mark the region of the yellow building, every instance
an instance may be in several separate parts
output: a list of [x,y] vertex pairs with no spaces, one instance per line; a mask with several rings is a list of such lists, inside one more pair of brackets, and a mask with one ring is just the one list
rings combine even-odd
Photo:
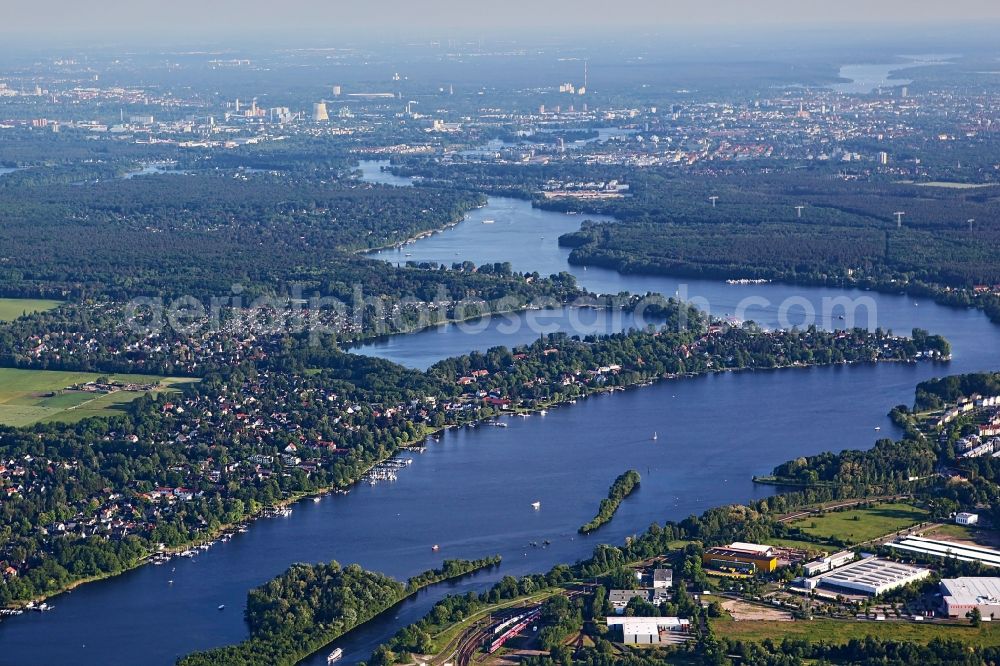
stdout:
[[735,543],[725,547],[715,547],[707,549],[703,556],[703,565],[709,568],[746,574],[769,573],[777,569],[778,560],[772,547],[754,544]]

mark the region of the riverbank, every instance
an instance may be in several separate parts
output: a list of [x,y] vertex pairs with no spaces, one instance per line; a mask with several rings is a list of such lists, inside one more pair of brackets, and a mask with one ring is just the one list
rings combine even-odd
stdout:
[[482,570],[499,566],[502,557],[497,555],[472,561],[446,560],[442,568],[424,572],[409,579],[405,586],[391,578],[351,565],[342,568],[335,562],[313,566],[294,565],[282,576],[248,593],[247,621],[251,626],[251,637],[238,644],[191,654],[178,660],[179,666],[196,666],[202,664],[225,664],[234,666],[266,663],[273,666],[291,666],[322,650],[338,639],[398,605],[429,586],[451,580],[455,580]]
[[614,271],[623,276],[684,278],[699,280],[715,280],[731,282],[735,280],[766,281],[771,283],[802,287],[868,291],[888,295],[904,295],[916,298],[927,298],[939,305],[952,308],[975,308],[985,313],[992,323],[1000,325],[1000,293],[993,291],[980,291],[970,288],[951,287],[901,278],[864,279],[835,275],[819,278],[793,275],[783,272],[766,271],[757,273],[739,274],[728,271],[715,273],[711,271],[684,270],[673,267],[647,267],[631,270],[624,269],[623,260],[602,261],[595,258],[581,260],[576,251],[577,246],[562,243],[565,236],[560,238],[560,247],[573,248],[566,262],[573,266],[597,268]]
[[320,486],[310,491],[293,493],[266,506],[262,506],[252,514],[237,522],[222,524],[182,543],[160,549],[147,550],[144,555],[117,571],[78,579],[48,593],[7,603],[4,608],[15,610],[26,610],[29,604],[37,605],[49,602],[84,585],[112,579],[147,565],[155,565],[157,557],[166,556],[167,560],[193,549],[201,550],[203,546],[216,543],[219,539],[248,529],[259,521],[279,514],[284,510],[302,501],[338,492],[346,493],[359,484],[372,469],[406,451],[419,446],[429,438],[454,425],[446,425],[441,427],[424,429],[420,436],[400,444],[388,453],[360,469],[359,473],[346,484]]
[[359,248],[355,250],[353,254],[363,256],[375,252],[379,252],[387,250],[396,249],[400,250],[406,246],[453,228],[465,221],[468,214],[469,210],[477,210],[486,207],[487,203],[484,202],[479,205],[462,212],[455,220],[440,226],[417,233],[407,237],[402,240],[369,248]]

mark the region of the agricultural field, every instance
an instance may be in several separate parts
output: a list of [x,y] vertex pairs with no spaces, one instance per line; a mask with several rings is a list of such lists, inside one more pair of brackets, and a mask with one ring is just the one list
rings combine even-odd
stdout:
[[779,644],[784,638],[807,639],[813,642],[824,641],[841,645],[853,639],[863,639],[867,636],[872,636],[880,639],[927,643],[936,638],[959,640],[971,646],[1000,646],[1000,625],[986,622],[978,628],[972,627],[967,621],[959,624],[926,623],[922,624],[909,621],[867,621],[823,619],[787,621],[773,621],[761,620],[735,621],[728,614],[711,621],[711,627],[716,636],[737,640],[760,642],[767,638]]
[[0,321],[11,321],[16,319],[24,314],[28,314],[53,309],[61,305],[61,301],[38,299],[30,299],[0,298]]
[[113,415],[125,404],[143,395],[145,391],[91,392],[79,390],[69,390],[69,387],[107,377],[110,381],[158,385],[151,392],[177,390],[178,385],[196,380],[185,378],[162,377],[147,375],[103,375],[95,373],[31,370],[0,368],[0,424],[12,426],[23,426],[49,421],[74,422],[90,417]]
[[910,527],[927,519],[929,513],[908,503],[888,503],[869,508],[852,509],[843,511],[832,511],[823,515],[805,517],[790,524],[808,534],[826,539],[835,539],[851,543],[862,543]]

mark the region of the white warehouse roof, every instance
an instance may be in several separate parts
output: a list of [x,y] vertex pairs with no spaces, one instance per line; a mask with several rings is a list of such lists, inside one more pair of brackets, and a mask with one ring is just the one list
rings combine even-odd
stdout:
[[951,598],[950,604],[971,605],[985,604],[1000,605],[1000,578],[994,577],[961,577],[953,579],[942,579],[941,584],[946,591],[945,596]]
[[930,570],[890,561],[875,557],[870,557],[821,575],[817,577],[822,584],[829,585],[874,595],[878,595],[927,577],[931,574]]
[[935,540],[920,537],[910,536],[888,544],[892,548],[901,550],[942,557],[950,557],[962,561],[977,561],[994,566],[1000,566],[1000,551],[982,547]]

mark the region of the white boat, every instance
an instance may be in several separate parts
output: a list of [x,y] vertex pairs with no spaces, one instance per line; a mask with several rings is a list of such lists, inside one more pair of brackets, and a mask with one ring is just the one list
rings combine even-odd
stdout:
[[495,222],[495,220],[491,219],[484,219],[482,222],[482,224],[494,224]]
[[218,607],[218,610],[224,610],[225,606],[224,604],[220,604]]
[[343,652],[341,648],[335,648],[327,657],[327,664],[331,664],[337,661],[342,658]]
[[438,551],[440,548],[441,547],[437,544],[434,544],[432,547],[432,551]]
[[654,432],[651,439],[655,442],[658,438],[658,434],[655,430]]
[[322,502],[321,501],[321,497],[318,496],[313,498],[313,502],[316,503]]
[[540,501],[536,501],[531,504],[531,505],[533,509],[538,510],[539,510],[541,506],[541,502]]

